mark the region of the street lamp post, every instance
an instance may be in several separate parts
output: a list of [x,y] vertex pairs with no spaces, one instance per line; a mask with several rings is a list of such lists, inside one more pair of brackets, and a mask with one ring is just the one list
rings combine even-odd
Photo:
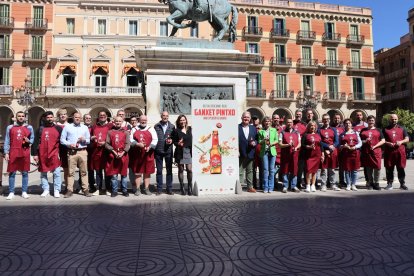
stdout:
[[317,107],[318,101],[318,100],[311,89],[309,85],[308,84],[305,88],[304,94],[302,96],[299,100],[300,109],[305,110],[310,109],[314,109]]
[[36,101],[37,92],[33,93],[33,90],[31,86],[32,81],[31,80],[30,76],[25,77],[25,86],[22,85],[20,89],[16,90],[16,95],[17,101],[20,105],[25,106],[25,111],[24,109],[26,124],[28,121],[28,107]]

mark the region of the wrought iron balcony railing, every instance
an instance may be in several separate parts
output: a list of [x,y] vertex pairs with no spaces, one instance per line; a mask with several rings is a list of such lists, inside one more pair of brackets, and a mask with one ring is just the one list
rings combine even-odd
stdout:
[[286,39],[290,37],[290,30],[286,29],[274,28],[272,28],[270,32],[270,39]]
[[261,37],[263,34],[263,29],[262,27],[252,26],[245,26],[242,31],[242,35],[244,36],[248,36]]
[[45,50],[24,50],[23,55],[23,61],[30,62],[46,62],[47,60],[47,51]]
[[346,40],[347,44],[360,45],[364,44],[365,42],[365,36],[363,35],[348,35]]
[[333,43],[339,43],[341,40],[341,34],[339,33],[324,33],[322,36],[322,41],[328,43],[328,42]]
[[305,68],[312,69],[316,69],[318,66],[318,59],[305,59],[301,58],[297,60],[297,66],[300,68],[302,68],[307,69]]
[[272,90],[270,95],[270,99],[277,100],[290,100],[288,101],[294,100],[294,91],[280,90]]
[[297,33],[297,40],[302,41],[314,41],[316,38],[316,33],[315,31],[299,30]]
[[291,67],[292,63],[292,59],[289,57],[272,57],[269,63],[269,66],[272,67]]
[[13,86],[7,85],[0,85],[0,95],[3,96],[13,96]]
[[14,50],[10,49],[6,50],[4,49],[0,49],[0,60],[2,61],[13,60],[14,58]]
[[25,24],[25,28],[29,30],[31,30],[46,31],[48,28],[48,20],[44,18],[43,19],[33,18],[26,18]]
[[326,69],[335,70],[335,69],[340,70],[344,69],[343,68],[343,61],[333,60],[324,60],[322,64]]
[[12,17],[0,17],[0,29],[13,29],[14,27],[14,18]]
[[98,86],[100,87],[94,86],[51,86],[46,88],[46,96],[50,96],[63,97],[67,96],[86,97],[103,97],[126,96],[142,96],[142,91],[141,87],[106,87]]
[[247,89],[246,94],[247,97],[250,98],[266,98],[266,90],[261,89],[257,89],[255,88],[253,89]]

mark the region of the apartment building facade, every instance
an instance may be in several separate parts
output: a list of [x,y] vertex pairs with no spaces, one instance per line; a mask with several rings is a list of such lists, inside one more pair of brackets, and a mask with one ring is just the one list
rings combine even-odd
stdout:
[[[7,111],[7,121],[20,107],[15,98],[17,90],[22,89],[25,76],[31,76],[32,91],[37,92],[35,103],[28,105],[32,123],[36,124],[41,113],[46,109],[55,111],[60,108],[67,108],[70,114],[76,111],[87,112],[96,117],[98,111],[105,110],[110,115],[114,115],[118,109],[125,109],[128,117],[145,113],[145,94],[143,89],[144,77],[141,69],[137,68],[134,54],[136,49],[154,46],[158,38],[168,36],[172,28],[165,20],[169,14],[168,7],[155,0],[133,0],[122,2],[106,0],[56,0],[52,1],[11,1],[4,4],[9,10],[8,16],[14,18],[15,26],[11,29],[0,29],[0,33],[9,32],[14,54],[8,74],[8,83],[2,80],[2,84],[12,86],[12,91],[6,101],[2,94],[0,111],[2,115]],[[374,76],[377,72],[373,59],[372,18],[370,9],[313,3],[272,0],[257,1],[251,0],[230,1],[239,10],[239,21],[237,27],[238,40],[233,46],[242,52],[257,54],[257,61],[251,64],[248,71],[247,90],[247,107],[252,113],[261,117],[277,113],[285,117],[291,117],[296,109],[300,108],[306,91],[317,104],[314,109],[317,119],[324,113],[339,113],[343,118],[349,117],[357,110],[362,110],[365,115],[375,114],[376,107],[379,102],[376,96]],[[24,50],[39,49],[33,41],[33,35],[25,29],[26,18],[39,17],[35,11],[36,7],[43,7],[43,17],[47,22],[47,29],[43,29],[42,51],[48,55],[42,63],[38,62],[35,68],[42,69],[41,83],[37,74],[32,73],[32,63],[23,63]],[[213,35],[212,29],[206,21],[192,28],[179,30],[176,36],[190,40],[211,39]],[[4,13],[0,13],[0,18],[8,18]]]
[[414,110],[414,76],[413,78],[414,70],[414,9],[411,9],[408,13],[408,22],[409,32],[401,37],[399,45],[389,49],[381,49],[375,52],[375,60],[379,67],[379,73],[376,80],[377,84],[377,90],[381,93],[382,103],[378,109],[378,116],[381,116],[390,112],[398,107],[403,109],[407,109],[413,112]]

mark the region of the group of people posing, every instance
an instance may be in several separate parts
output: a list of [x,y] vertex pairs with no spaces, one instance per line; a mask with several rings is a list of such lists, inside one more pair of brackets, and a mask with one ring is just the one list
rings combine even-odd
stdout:
[[[285,119],[284,125],[280,125],[280,117],[276,114],[271,117],[264,117],[261,122],[256,118],[251,118],[250,112],[244,112],[239,127],[239,148],[240,156],[239,165],[241,181],[246,180],[248,192],[255,193],[257,189],[262,189],[264,193],[274,192],[276,175],[283,180],[283,188],[281,192],[285,193],[290,189],[294,192],[316,192],[317,177],[320,177],[321,191],[327,191],[328,182],[334,191],[340,191],[343,185],[347,191],[357,191],[356,183],[358,170],[363,166],[366,185],[368,189],[380,190],[379,179],[382,161],[383,151],[387,183],[386,190],[393,190],[394,170],[396,166],[401,190],[407,190],[405,183],[405,173],[406,159],[405,144],[410,141],[406,129],[398,124],[398,118],[397,114],[391,114],[389,125],[382,129],[376,128],[376,117],[368,116],[365,122],[362,112],[356,112],[356,120],[346,119],[342,122],[339,114],[334,115],[332,123],[329,114],[322,115],[322,124],[317,124],[313,119],[314,115],[312,110],[306,110],[306,121],[302,121],[302,111],[298,109],[295,113],[295,119]],[[335,178],[338,169],[339,179]],[[259,179],[255,178],[259,170]],[[303,174],[305,186],[302,185]]]
[[[22,198],[29,198],[28,191],[28,173],[30,169],[31,155],[38,166],[43,192],[40,197],[46,197],[53,193],[54,198],[59,198],[62,191],[61,169],[66,185],[65,199],[71,197],[74,192],[75,173],[79,168],[79,183],[86,198],[95,195],[105,195],[118,196],[118,186],[125,197],[129,196],[127,188],[127,178],[128,174],[133,187],[133,193],[138,197],[142,192],[147,195],[152,194],[149,188],[151,174],[156,173],[157,184],[156,194],[161,195],[163,187],[163,164],[165,160],[167,194],[173,195],[172,184],[172,165],[174,161],[177,165],[179,172],[180,191],[182,195],[192,195],[192,172],[191,157],[192,139],[191,130],[185,115],[179,115],[176,122],[176,127],[170,122],[168,112],[162,112],[160,121],[153,126],[149,126],[145,115],[130,118],[130,123],[125,120],[125,110],[119,110],[113,121],[109,120],[105,111],[101,111],[95,124],[92,123],[92,117],[86,113],[81,124],[82,117],[80,113],[73,113],[73,123],[69,123],[66,109],[60,109],[57,113],[57,121],[52,111],[48,111],[43,114],[39,129],[35,132],[32,126],[25,123],[26,119],[24,112],[17,112],[15,123],[7,127],[5,140],[4,151],[9,177],[9,193],[6,200],[12,200],[15,196],[15,182],[16,172],[20,171],[22,175]],[[47,175],[48,171],[53,174],[53,190],[50,191]],[[187,170],[188,185],[186,191],[184,184],[184,169]]]

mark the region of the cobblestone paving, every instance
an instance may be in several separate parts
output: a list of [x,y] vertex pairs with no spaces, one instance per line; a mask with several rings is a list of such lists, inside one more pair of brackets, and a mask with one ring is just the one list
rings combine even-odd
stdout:
[[247,194],[228,196],[189,197],[177,195],[115,197],[99,196],[87,198],[77,194],[69,199],[48,197],[42,200],[38,194],[25,201],[19,195],[12,201],[6,201],[4,197],[0,198],[0,275],[244,275],[414,275],[414,184],[411,170],[407,170],[409,191],[374,191],[360,190],[356,192],[318,192],[310,194],[300,193]]

